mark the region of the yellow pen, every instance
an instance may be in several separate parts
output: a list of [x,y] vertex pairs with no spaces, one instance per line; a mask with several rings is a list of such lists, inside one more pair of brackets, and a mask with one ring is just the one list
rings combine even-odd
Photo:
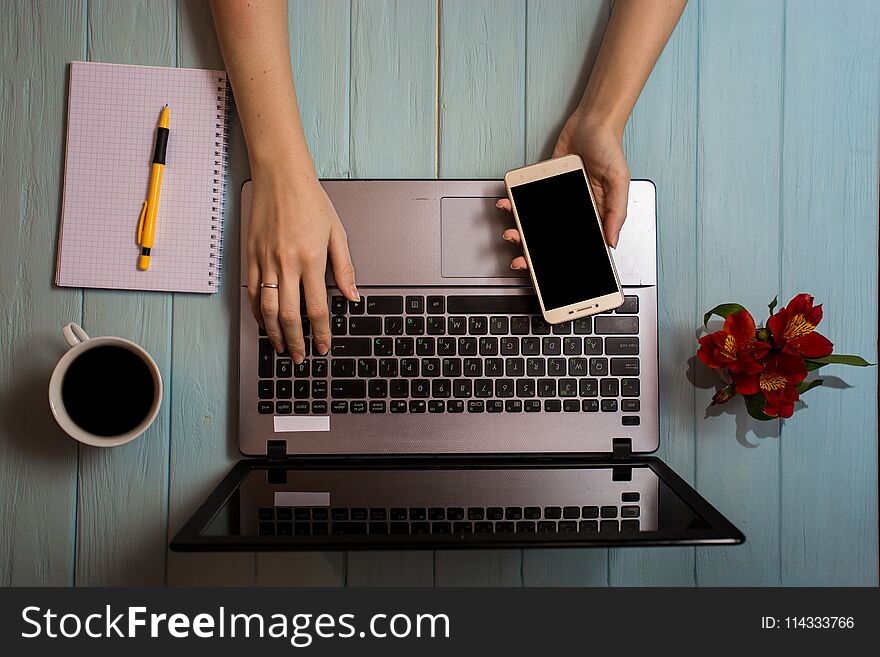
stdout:
[[169,133],[169,109],[167,103],[162,110],[158,126],[148,196],[144,202],[138,224],[137,235],[137,242],[141,247],[141,254],[138,259],[137,268],[143,271],[149,269],[150,259],[150,253],[154,243],[156,219],[166,154],[166,150]]

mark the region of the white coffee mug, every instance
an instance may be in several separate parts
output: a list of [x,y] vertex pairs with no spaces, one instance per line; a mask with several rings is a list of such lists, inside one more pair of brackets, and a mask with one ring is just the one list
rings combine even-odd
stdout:
[[[80,326],[74,323],[69,323],[62,328],[62,334],[70,347],[55,367],[50,380],[48,394],[50,408],[56,420],[62,429],[73,438],[85,444],[98,447],[112,447],[130,442],[145,432],[155,420],[160,409],[163,392],[163,385],[160,370],[150,355],[141,347],[132,341],[117,337],[106,337],[90,338]],[[123,348],[137,355],[148,367],[152,375],[154,388],[153,402],[146,417],[135,428],[122,434],[110,436],[97,435],[86,431],[73,420],[64,405],[62,395],[62,386],[66,372],[75,359],[86,351],[102,346],[114,346]]]

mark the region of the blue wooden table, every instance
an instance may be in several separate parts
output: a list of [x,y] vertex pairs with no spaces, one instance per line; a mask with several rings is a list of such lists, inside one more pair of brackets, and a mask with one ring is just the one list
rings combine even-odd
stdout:
[[[207,5],[189,0],[19,0],[6,3],[0,34],[0,214],[0,584],[89,585],[877,585],[877,370],[828,367],[832,387],[812,390],[792,420],[757,425],[736,404],[706,413],[714,386],[704,372],[688,373],[702,312],[720,302],[740,300],[760,316],[768,300],[808,290],[826,305],[822,329],[842,351],[877,360],[878,238],[878,121],[880,117],[880,5],[874,2],[692,0],[648,84],[626,130],[626,148],[633,175],[657,181],[659,206],[662,457],[745,532],[748,543],[728,548],[196,555],[168,553],[167,541],[237,458],[235,385],[239,185],[248,175],[246,152],[237,123],[232,141],[223,289],[219,295],[149,294],[54,288],[52,282],[60,209],[68,61],[83,60],[189,67],[223,67]],[[500,177],[506,169],[546,157],[589,72],[610,8],[609,1],[468,0],[296,0],[289,7],[290,39],[303,120],[319,172],[325,177]],[[154,355],[168,383],[161,415],[147,435],[124,447],[106,450],[79,447],[52,424],[45,399],[48,377],[63,348],[60,325],[79,321],[91,335],[113,334],[136,340]]]

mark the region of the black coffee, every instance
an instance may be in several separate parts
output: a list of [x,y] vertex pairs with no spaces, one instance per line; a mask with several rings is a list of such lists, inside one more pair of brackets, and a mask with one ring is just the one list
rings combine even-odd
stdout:
[[122,347],[107,345],[86,350],[71,363],[64,377],[61,390],[63,404],[70,418],[83,430],[99,436],[117,436],[135,429],[149,414],[154,402],[155,393],[153,376],[149,367],[139,355]]

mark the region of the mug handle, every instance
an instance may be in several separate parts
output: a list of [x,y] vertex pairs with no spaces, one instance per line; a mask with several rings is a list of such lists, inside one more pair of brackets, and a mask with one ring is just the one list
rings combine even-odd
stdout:
[[62,333],[69,346],[73,347],[81,343],[90,339],[88,335],[78,324],[71,322],[62,327]]

